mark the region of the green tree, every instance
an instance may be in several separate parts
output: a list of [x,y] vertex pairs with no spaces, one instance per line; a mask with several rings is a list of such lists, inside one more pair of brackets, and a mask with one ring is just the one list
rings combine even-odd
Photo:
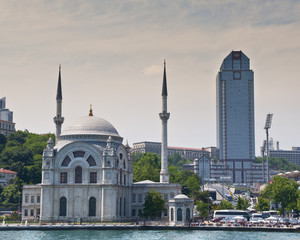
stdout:
[[270,208],[270,204],[268,199],[262,197],[258,197],[258,202],[254,208],[256,209],[254,210],[261,211],[268,211]]
[[300,186],[293,180],[289,180],[288,178],[279,176],[275,176],[272,180],[270,184],[267,185],[262,194],[263,197],[268,198],[273,201],[277,204],[281,204],[280,214],[285,214],[286,211],[290,211],[297,208],[297,200],[299,192],[298,187]]
[[[297,165],[288,161],[287,159],[279,157],[270,157],[269,160],[269,168],[271,169],[287,171],[300,170],[300,167]],[[256,157],[255,160],[256,163],[262,163],[262,158],[260,157]],[[266,159],[263,160],[266,162]]]
[[236,208],[238,210],[246,210],[249,206],[249,202],[247,198],[245,197],[241,197],[239,196],[237,201]]
[[187,163],[189,161],[186,158],[178,153],[175,152],[175,153],[168,157],[168,163],[171,167],[172,166],[182,167],[182,165]]
[[195,192],[194,195],[194,200],[199,201],[205,202],[205,203],[209,202],[209,191],[197,191],[199,192]]
[[221,207],[221,209],[233,209],[232,203],[226,200],[223,200],[220,205]]
[[0,153],[1,153],[5,146],[7,141],[5,135],[1,134],[0,135]]
[[139,161],[133,163],[133,177],[134,182],[136,182],[146,180],[150,180],[155,182],[159,182],[160,176],[160,161],[157,155],[153,153],[145,153]]
[[133,162],[137,162],[142,158],[143,154],[144,153],[136,152],[132,154],[132,156]]
[[200,189],[200,181],[199,177],[196,176],[198,175],[191,175],[191,177],[190,175],[184,183],[183,183],[182,187],[186,189],[187,190],[185,194],[191,197],[195,194],[194,193],[199,191]]
[[5,187],[0,195],[0,200],[2,207],[11,207],[15,209],[17,209],[18,205],[21,200],[21,194],[24,183],[23,181],[16,178],[15,182]]
[[153,218],[160,217],[162,213],[162,211],[166,210],[165,205],[165,200],[162,195],[158,192],[154,190],[150,190],[145,198],[145,200],[143,212],[143,216]]
[[203,219],[207,219],[209,215],[209,203],[205,203],[202,201],[196,201],[196,210],[199,212],[199,216],[203,218]]
[[19,130],[18,131],[11,133],[7,136],[7,142],[13,141],[17,142],[20,146],[24,144],[26,141],[26,137],[28,136],[28,132],[23,131]]

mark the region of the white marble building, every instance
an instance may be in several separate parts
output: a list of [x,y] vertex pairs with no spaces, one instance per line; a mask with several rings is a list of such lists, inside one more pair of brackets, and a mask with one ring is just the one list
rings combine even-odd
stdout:
[[[130,156],[130,147],[123,145],[123,139],[112,124],[104,119],[94,116],[91,108],[88,116],[80,118],[61,131],[64,120],[62,116],[62,103],[61,70],[59,70],[59,78],[57,92],[57,110],[54,119],[56,126],[56,146],[50,138],[43,153],[42,170],[42,183],[35,186],[23,186],[23,198],[29,195],[29,189],[36,188],[36,195],[40,195],[40,220],[48,222],[53,221],[68,222],[77,221],[81,219],[89,221],[118,221],[134,219],[138,217],[143,209],[145,196],[151,188],[161,193],[167,201],[166,205],[168,209],[168,202],[181,192],[181,186],[177,184],[170,184],[169,179],[167,158],[163,160],[161,175],[161,182],[157,183],[146,180],[141,182],[133,183],[133,163]],[[164,149],[167,148],[166,118],[163,118],[164,129],[163,133]],[[23,221],[29,219],[24,213],[30,207],[23,203]],[[163,95],[164,102],[163,115],[166,115],[166,96]],[[164,89],[162,93],[166,92],[166,77],[164,68]],[[168,210],[163,214],[168,219]]]
[[95,117],[90,114],[90,116],[84,117],[76,121],[62,133],[55,147],[53,145],[53,141],[50,139],[44,152],[43,158],[41,192],[41,220],[68,220],[72,221],[75,218],[90,218],[95,220],[108,221],[120,220],[130,216],[131,210],[129,205],[133,180],[132,169],[132,162],[128,156],[129,148],[122,144],[122,139],[114,127],[108,122],[101,118]]

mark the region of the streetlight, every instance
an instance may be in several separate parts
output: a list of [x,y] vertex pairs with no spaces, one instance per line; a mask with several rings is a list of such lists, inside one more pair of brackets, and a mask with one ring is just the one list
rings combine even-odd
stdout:
[[271,113],[267,114],[266,122],[265,125],[264,129],[266,130],[266,143],[267,149],[266,147],[267,151],[267,183],[269,183],[269,176],[270,178],[269,173],[269,146],[268,131],[271,127],[272,120],[273,116],[273,114],[269,114]]

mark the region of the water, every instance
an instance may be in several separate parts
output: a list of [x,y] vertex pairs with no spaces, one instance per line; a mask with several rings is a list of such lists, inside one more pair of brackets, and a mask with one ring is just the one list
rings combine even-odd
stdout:
[[213,231],[191,230],[187,231],[149,230],[109,230],[61,230],[57,231],[0,231],[0,239],[9,240],[7,239],[20,240],[24,239],[29,240],[41,240],[39,239],[48,240],[52,239],[59,240],[66,240],[89,239],[107,239],[112,240],[116,239],[129,240],[167,240],[171,239],[177,240],[181,239],[192,240],[196,239],[215,240],[246,240],[250,239],[259,240],[275,239],[286,240],[295,240],[300,239],[300,233],[270,232],[249,232],[227,231]]

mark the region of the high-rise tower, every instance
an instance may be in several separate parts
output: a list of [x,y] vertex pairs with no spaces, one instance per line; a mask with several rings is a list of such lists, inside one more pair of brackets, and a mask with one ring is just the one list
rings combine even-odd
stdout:
[[254,113],[254,104],[253,81],[253,72],[249,67],[249,58],[241,51],[233,51],[224,59],[217,77],[217,142],[220,152],[220,160],[223,160],[225,168],[229,177],[233,183],[251,183],[252,164],[255,156]]
[[168,157],[167,130],[167,122],[171,114],[167,112],[167,95],[168,97],[167,90],[166,69],[166,63],[164,60],[163,86],[162,84],[162,113],[159,114],[160,118],[162,121],[162,138],[161,159],[161,163],[160,182],[163,183],[169,183],[168,162]]
[[64,121],[64,117],[62,117],[62,95],[61,78],[61,65],[59,65],[59,69],[58,84],[57,88],[56,105],[56,115],[53,120],[56,125],[56,140],[58,140],[61,134],[61,127]]

